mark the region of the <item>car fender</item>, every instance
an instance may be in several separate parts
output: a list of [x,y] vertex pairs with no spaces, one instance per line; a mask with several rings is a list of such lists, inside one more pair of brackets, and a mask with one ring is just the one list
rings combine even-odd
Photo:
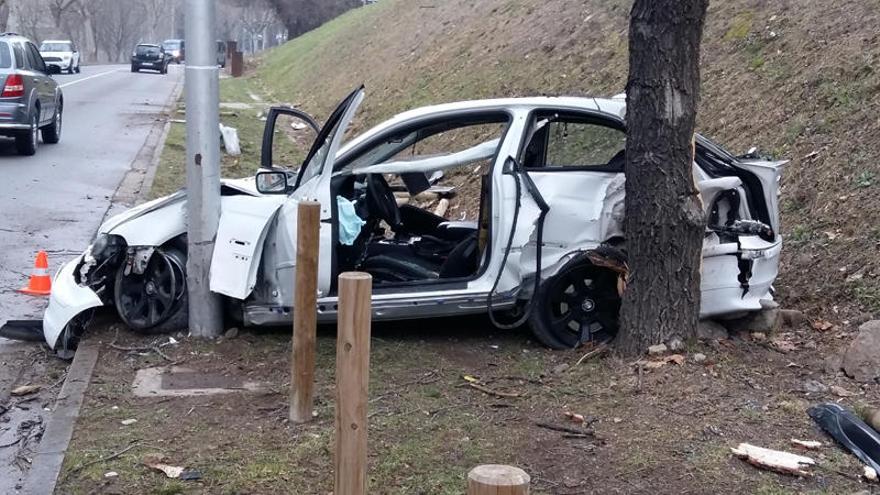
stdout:
[[174,194],[151,201],[130,209],[107,220],[99,229],[99,233],[117,235],[125,239],[127,246],[159,246],[176,237],[186,232],[186,191],[179,191]]
[[79,285],[74,279],[74,270],[81,260],[81,256],[62,266],[55,276],[48,306],[43,316],[43,331],[46,342],[51,349],[56,349],[63,333],[73,319],[84,312],[103,305],[101,299],[91,288]]

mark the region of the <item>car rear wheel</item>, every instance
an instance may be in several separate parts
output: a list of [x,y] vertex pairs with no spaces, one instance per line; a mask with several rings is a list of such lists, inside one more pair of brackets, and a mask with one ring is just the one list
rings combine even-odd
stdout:
[[52,125],[42,128],[42,138],[44,143],[49,144],[57,144],[60,140],[62,128],[63,114],[63,107],[59,105],[56,110]]
[[35,154],[38,146],[39,138],[39,128],[38,123],[39,109],[34,109],[30,129],[21,133],[15,137],[15,141],[17,152],[22,155],[31,156]]
[[577,257],[569,262],[556,274],[543,282],[535,295],[534,307],[530,316],[529,324],[538,340],[549,347],[557,349],[570,349],[588,341],[607,340],[616,334],[618,327],[618,317],[621,301],[618,291],[618,274],[610,270],[596,267],[583,257]]
[[174,248],[160,248],[153,252],[142,275],[132,272],[126,273],[127,268],[124,264],[118,269],[114,286],[114,302],[121,318],[131,329],[143,333],[159,333],[186,328],[188,319],[187,302],[187,289],[185,272],[186,258],[182,251]]

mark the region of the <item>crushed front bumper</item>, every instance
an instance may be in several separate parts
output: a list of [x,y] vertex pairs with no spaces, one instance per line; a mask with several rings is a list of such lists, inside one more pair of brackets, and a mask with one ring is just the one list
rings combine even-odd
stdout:
[[56,349],[66,328],[75,317],[86,311],[104,305],[96,293],[89,288],[78,285],[74,277],[74,272],[82,257],[78,257],[60,268],[54,279],[48,307],[45,312],[43,320],[43,330],[45,339],[50,348]]

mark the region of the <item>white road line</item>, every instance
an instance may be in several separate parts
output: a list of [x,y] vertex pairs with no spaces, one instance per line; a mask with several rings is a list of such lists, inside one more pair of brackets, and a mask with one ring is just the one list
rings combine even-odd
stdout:
[[116,72],[120,72],[120,69],[116,69],[107,71],[83,78],[68,82],[60,85],[61,88],[63,88],[86,81],[92,79]]

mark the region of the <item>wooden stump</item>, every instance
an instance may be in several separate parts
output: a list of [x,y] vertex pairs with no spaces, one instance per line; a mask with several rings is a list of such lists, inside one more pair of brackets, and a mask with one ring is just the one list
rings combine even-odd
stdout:
[[339,275],[339,288],[336,383],[336,431],[335,486],[334,495],[367,495],[367,420],[371,318],[372,277],[367,273],[347,272]]
[[480,465],[471,470],[468,476],[468,488],[467,495],[529,495],[530,476],[520,468],[504,465]]
[[292,346],[289,419],[295,423],[304,423],[312,420],[314,386],[314,376],[316,345],[318,257],[319,253],[320,203],[303,201],[298,206],[297,244],[295,275],[295,282],[293,340]]

